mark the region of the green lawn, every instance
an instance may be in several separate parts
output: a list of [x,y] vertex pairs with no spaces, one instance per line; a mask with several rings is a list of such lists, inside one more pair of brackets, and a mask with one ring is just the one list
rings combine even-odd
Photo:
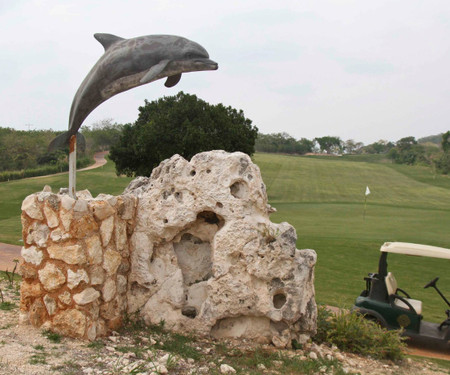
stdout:
[[[329,158],[299,157],[257,153],[253,159],[259,166],[268,190],[269,201],[279,211],[270,217],[276,222],[287,221],[296,228],[298,236],[297,248],[313,248],[319,256],[316,271],[316,298],[319,303],[350,307],[364,286],[363,278],[369,272],[376,272],[378,263],[379,249],[385,241],[400,241],[421,243],[450,248],[450,178],[446,176],[434,176],[428,168],[400,166],[387,163],[380,158]],[[450,298],[450,261],[389,255],[389,270],[394,271],[400,287],[407,290],[415,298],[423,300],[425,318],[434,321],[442,321],[446,306],[434,290],[422,287],[435,276],[441,276],[438,285],[446,296]],[[21,236],[20,209],[21,202],[27,195],[41,190],[46,183],[58,191],[60,186],[67,186],[68,180],[66,175],[0,183],[0,242],[19,244]],[[77,174],[77,190],[88,188],[95,197],[100,192],[119,195],[132,179],[123,177],[116,177],[112,161],[108,163],[105,167]],[[367,184],[372,191],[367,200],[366,215],[363,221],[364,195]]]
[[[270,217],[275,222],[287,221],[296,228],[298,237],[297,247],[315,249],[318,255],[316,274],[316,298],[319,303],[350,307],[364,286],[363,278],[369,272],[376,272],[380,246],[387,241],[399,241],[421,243],[450,248],[450,178],[443,176],[434,177],[428,168],[399,166],[383,163],[356,162],[346,158],[317,158],[262,154],[256,154],[254,159],[261,169],[267,187],[270,203],[279,211]],[[395,274],[400,286],[415,298],[423,300],[425,318],[438,322],[443,319],[446,306],[433,289],[423,289],[424,285],[436,276],[441,276],[437,286],[450,298],[450,261],[389,255],[389,268]],[[372,192],[367,198],[366,216],[363,220],[365,188],[367,184]]]

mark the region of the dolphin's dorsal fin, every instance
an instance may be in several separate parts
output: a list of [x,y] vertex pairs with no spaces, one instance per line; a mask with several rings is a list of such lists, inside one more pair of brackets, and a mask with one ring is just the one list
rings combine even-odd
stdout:
[[181,73],[171,76],[168,77],[165,83],[165,86],[170,88],[174,86],[180,81],[182,73]]
[[151,82],[158,78],[158,75],[161,74],[170,62],[170,60],[162,60],[157,64],[151,67],[148,72],[144,75],[140,81],[141,84],[143,84]]
[[119,41],[121,41],[125,39],[111,34],[99,33],[95,33],[94,36],[103,46],[105,50],[105,51],[112,45]]

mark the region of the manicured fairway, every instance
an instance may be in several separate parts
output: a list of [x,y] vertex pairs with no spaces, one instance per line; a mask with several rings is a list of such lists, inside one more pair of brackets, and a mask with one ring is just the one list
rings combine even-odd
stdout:
[[[287,221],[296,228],[298,237],[297,248],[311,248],[317,250],[318,258],[316,273],[316,295],[318,302],[340,306],[350,307],[364,286],[363,278],[369,272],[377,272],[379,249],[385,241],[399,241],[421,243],[450,248],[450,178],[444,177],[434,178],[428,169],[412,167],[408,169],[382,164],[348,161],[342,158],[314,158],[261,154],[257,154],[254,159],[261,169],[264,180],[267,186],[270,203],[279,211],[271,216],[274,222]],[[450,298],[450,261],[394,255],[388,258],[389,270],[394,271],[400,287],[407,290],[415,298],[424,300],[424,315],[430,320],[439,321],[443,319],[446,306],[434,290],[422,288],[425,284],[436,276],[441,276],[437,286]],[[367,199],[366,215],[363,220],[364,194],[367,184],[372,192]]]

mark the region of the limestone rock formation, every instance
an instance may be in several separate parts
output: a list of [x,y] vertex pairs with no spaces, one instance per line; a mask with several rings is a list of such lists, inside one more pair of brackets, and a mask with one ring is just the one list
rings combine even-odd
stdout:
[[139,199],[135,221],[135,228],[130,240],[131,270],[128,280],[128,313],[139,312],[148,324],[157,324],[163,319],[167,327],[181,331],[191,331],[219,338],[228,337],[256,339],[261,342],[271,342],[278,347],[289,347],[293,339],[303,343],[315,330],[316,318],[316,307],[314,299],[313,272],[316,259],[314,250],[296,250],[296,231],[287,223],[275,224],[269,221],[269,213],[274,210],[268,205],[266,190],[258,168],[246,154],[214,151],[195,155],[190,162],[177,155],[161,163],[153,172],[150,178],[136,178],[123,193],[135,195]]
[[125,314],[142,318],[149,324],[157,324],[163,320],[168,328],[218,338],[244,338],[288,348],[294,340],[303,343],[314,333],[316,326],[316,307],[314,299],[314,268],[316,257],[314,250],[296,250],[296,232],[288,223],[274,224],[268,218],[273,209],[269,205],[259,169],[246,154],[214,151],[198,154],[188,161],[177,155],[161,163],[148,178],[140,177],[132,181],[123,194],[117,197],[101,194],[94,199],[88,191],[78,192],[76,201],[65,194],[53,194],[50,189],[26,197],[22,206],[23,231],[21,309],[33,326],[44,326],[62,334],[93,340],[119,327]]

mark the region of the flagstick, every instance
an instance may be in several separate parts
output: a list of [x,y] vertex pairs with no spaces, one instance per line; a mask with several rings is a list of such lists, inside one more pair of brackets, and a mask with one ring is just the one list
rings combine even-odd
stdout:
[[69,148],[69,196],[75,199],[76,199],[76,135],[72,135],[70,139]]
[[365,219],[366,207],[367,195],[365,195],[364,201],[364,205],[363,218],[363,222]]

